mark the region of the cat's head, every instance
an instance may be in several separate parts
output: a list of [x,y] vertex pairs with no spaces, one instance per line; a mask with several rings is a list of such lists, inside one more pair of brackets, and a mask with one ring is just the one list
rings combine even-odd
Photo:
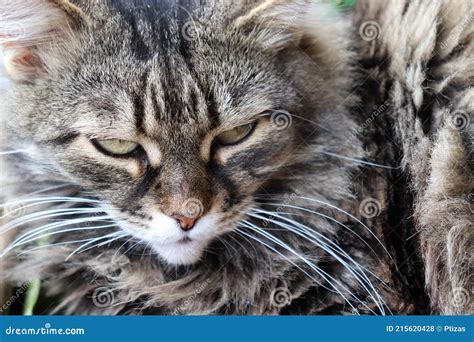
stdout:
[[[120,228],[149,246],[170,264],[189,264],[197,261],[211,241],[237,227],[258,195],[277,185],[283,174],[297,177],[296,165],[312,157],[310,144],[328,132],[316,131],[317,125],[328,121],[328,104],[333,102],[326,66],[319,63],[314,52],[317,42],[306,25],[306,13],[325,9],[305,1],[267,2],[252,5],[216,3],[196,6],[191,3],[181,6],[172,1],[142,1],[135,3],[122,0],[100,2],[47,0],[27,0],[2,4],[0,31],[6,69],[12,85],[8,97],[7,111],[15,115],[12,127],[27,142],[35,142],[35,157],[68,180],[95,194],[102,202],[107,212],[118,220]],[[332,71],[337,75],[340,64],[335,63]],[[347,84],[337,84],[342,90]],[[325,59],[323,48],[319,54]]]

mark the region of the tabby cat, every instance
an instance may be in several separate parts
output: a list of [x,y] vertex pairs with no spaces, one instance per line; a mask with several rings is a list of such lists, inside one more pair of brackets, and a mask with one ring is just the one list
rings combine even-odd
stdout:
[[2,280],[9,286],[41,279],[41,296],[50,304],[36,313],[93,314],[473,314],[472,272],[473,212],[473,156],[474,2],[468,1],[359,0],[355,6],[338,6],[337,1],[281,0],[248,1],[150,0],[0,0],[0,41],[6,84],[0,95],[1,119]]

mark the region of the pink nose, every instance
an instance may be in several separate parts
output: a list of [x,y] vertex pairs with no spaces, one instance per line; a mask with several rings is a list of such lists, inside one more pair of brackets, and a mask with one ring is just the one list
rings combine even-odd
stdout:
[[198,218],[187,217],[182,215],[178,215],[173,215],[172,217],[177,220],[182,230],[187,231],[191,230],[194,226]]

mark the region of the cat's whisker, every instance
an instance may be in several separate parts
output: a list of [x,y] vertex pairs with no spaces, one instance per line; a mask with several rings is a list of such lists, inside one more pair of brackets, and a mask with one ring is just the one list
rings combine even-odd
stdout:
[[[301,196],[294,196],[297,198],[305,200],[312,202],[318,203],[333,209],[344,214],[348,216],[354,220],[364,228],[371,236],[375,238],[375,239],[386,253],[392,262],[393,261],[396,265],[395,261],[389,252],[386,247],[382,242],[370,228],[360,220],[356,217],[348,212],[334,205],[317,199]],[[265,200],[265,196],[259,195],[261,196],[257,196],[257,198],[261,197],[261,199]],[[275,197],[270,195],[266,197],[273,199]]]
[[[115,259],[123,246],[124,246],[136,238],[133,236],[132,236],[128,239],[121,245],[119,247],[116,251],[112,257],[111,261],[112,263],[116,260]],[[126,254],[128,250],[127,248],[127,251],[123,254]]]
[[[309,123],[317,127],[329,132],[330,130],[330,129],[321,125],[321,124],[314,121],[301,116],[299,116],[293,113],[288,113],[288,115],[292,118],[296,118]],[[264,113],[261,115],[262,117],[269,116],[273,115],[274,111],[270,111],[265,113]],[[286,115],[284,112],[283,115]]]
[[[334,278],[318,267],[312,263],[307,260],[307,258],[303,257],[289,246],[282,241],[271,234],[267,232],[263,229],[259,227],[248,221],[244,220],[243,222],[250,226],[253,229],[260,234],[268,238],[282,247],[286,249],[299,258],[314,270],[321,276],[324,275],[324,279],[333,287],[336,292],[342,295],[339,290],[339,289],[334,286],[326,277],[327,276],[331,279],[337,282]],[[345,290],[350,293],[346,288]]]
[[[316,234],[326,241],[327,241],[335,248],[345,257],[362,269],[369,273],[371,275],[378,280],[383,283],[383,281],[375,274],[358,263],[348,254],[339,246],[329,239],[315,230],[314,230],[299,222],[282,217],[280,218],[285,220],[300,227],[306,233],[312,235]],[[273,212],[269,212],[261,209],[257,209],[263,213],[272,217],[278,217],[283,213],[279,212],[277,214]],[[336,222],[343,224],[338,221],[334,219],[335,223]],[[366,243],[370,247],[371,246]],[[297,208],[299,207],[294,207]],[[325,216],[327,215],[322,215]]]
[[[244,252],[246,248],[241,242],[240,242],[238,238],[233,236],[235,234],[231,234],[234,233],[239,237],[243,239],[253,248],[257,255],[257,251],[254,245],[244,236],[237,231],[233,230],[228,236],[234,241],[241,247]],[[255,262],[256,264],[256,260],[252,260]]]
[[[355,312],[359,312],[357,310],[350,301],[333,282],[341,286],[341,288],[349,293],[351,293],[347,288],[322,269],[318,267],[308,260],[282,241],[271,234],[260,228],[248,221],[244,220],[243,223],[246,223],[245,227],[250,228],[257,233],[265,237],[291,253],[301,260],[312,269],[334,289],[332,290],[328,288],[322,284],[316,279],[310,275],[300,267],[293,262],[286,256],[268,244],[264,244],[260,239],[256,239],[258,242],[262,243],[268,248],[272,249],[276,253],[290,262],[296,267],[306,274],[307,276],[321,286],[329,291],[333,292],[333,290],[341,296],[351,307]],[[365,304],[360,300],[355,295],[351,294],[351,298],[352,297],[362,304]],[[248,235],[249,237],[254,239],[256,238],[249,234]]]
[[122,231],[119,231],[114,234],[116,235],[111,235],[112,238],[108,240],[88,247],[88,248],[80,250],[80,251],[73,253],[73,255],[79,254],[91,249],[103,246],[111,243],[112,242],[117,240],[128,236],[128,234]]
[[297,196],[302,199],[311,201],[325,205],[331,208],[343,213],[351,218],[364,227],[376,240],[384,250],[392,261],[394,261],[394,260],[390,254],[386,247],[373,231],[365,224],[360,220],[353,215],[346,211],[336,206],[326,202],[319,200],[302,196]]
[[0,217],[2,218],[14,215],[19,212],[23,211],[27,208],[34,206],[55,203],[84,203],[94,205],[100,204],[99,201],[82,198],[66,197],[53,197],[41,196],[43,197],[31,198],[19,198],[15,200],[11,200],[3,204],[0,204],[0,209],[8,208],[10,206],[19,206],[13,210],[9,211],[4,215]]
[[13,154],[26,153],[30,151],[27,149],[20,149],[18,150],[14,150],[0,151],[0,155],[8,155]]
[[53,190],[57,190],[63,188],[73,186],[72,184],[68,183],[65,183],[61,184],[53,186],[39,190],[23,195],[23,197],[35,195],[45,193]]
[[[9,227],[15,227],[19,225],[23,225],[32,221],[40,220],[45,218],[61,216],[62,215],[80,214],[81,213],[86,214],[93,213],[91,214],[100,213],[104,213],[104,210],[101,208],[57,208],[49,210],[44,210],[40,211],[17,218],[9,222],[0,229],[0,231],[9,229]],[[0,219],[8,216],[9,215],[0,217]]]
[[317,239],[321,242],[320,238],[329,243],[328,247],[336,250],[340,253],[347,258],[352,260],[355,264],[355,261],[339,246],[331,240],[322,234],[299,222],[283,216],[281,212],[276,213],[261,209],[257,208],[250,209],[264,215],[268,215],[268,217],[264,217],[259,215],[255,215],[251,213],[248,214],[261,220],[266,220],[272,222],[286,228],[282,230],[285,230],[289,227],[287,224],[281,225],[282,222],[273,218],[279,218],[284,220],[288,222],[292,225],[291,228],[300,228],[305,234],[312,235],[310,236]]
[[133,249],[135,249],[139,247],[142,243],[142,241],[138,240],[133,237],[127,241],[134,240],[135,240],[135,243],[124,252],[125,255],[129,253],[133,253]]
[[221,242],[225,249],[228,250],[230,256],[231,255],[234,253],[230,250],[232,249],[235,253],[238,253],[237,249],[233,246],[229,242],[225,241],[225,239],[221,237],[216,238]]
[[[370,280],[364,272],[359,264],[335,243],[323,235],[298,222],[287,218],[281,217],[278,214],[259,209],[252,209],[265,214],[280,218],[292,224],[288,225],[276,220],[250,213],[248,215],[261,220],[267,220],[279,225],[300,236],[316,244],[336,259],[344,267],[351,273],[363,288],[374,300],[382,314],[384,314],[384,304],[381,300],[381,298]],[[345,261],[342,258],[348,259],[357,269],[355,269]],[[321,240],[322,239],[328,242],[328,244]]]
[[13,243],[6,247],[2,253],[0,253],[0,257],[4,257],[7,254],[12,250],[18,247],[29,243],[35,241],[40,240],[49,236],[51,236],[63,233],[67,233],[75,231],[82,231],[91,230],[104,229],[109,228],[116,227],[116,224],[109,224],[111,225],[106,225],[90,227],[85,227],[65,229],[64,230],[56,231],[45,234],[40,235],[33,238],[25,239]]
[[[324,214],[310,209],[293,205],[289,205],[282,203],[277,203],[265,202],[264,205],[269,205],[278,207],[282,207],[295,209],[317,215],[327,219],[341,226],[353,234],[365,244],[374,254],[374,255],[378,255],[375,251],[365,239],[363,238],[352,229],[346,225],[330,216]],[[287,215],[291,215],[290,213],[286,213]],[[284,214],[280,212],[279,212],[278,214]],[[268,212],[269,215],[272,212]]]
[[105,223],[114,222],[113,218],[108,216],[98,216],[94,217],[80,217],[82,218],[63,220],[65,221],[54,222],[38,227],[28,231],[16,239],[15,242],[20,242],[24,240],[32,237],[47,231],[66,226],[83,224],[84,223],[89,224],[93,222],[103,222]]
[[[317,279],[315,278],[300,266],[298,265],[292,260],[287,256],[277,250],[260,239],[238,228],[237,227],[236,231],[253,240],[258,242],[272,251],[276,253],[290,263],[300,271],[307,276],[312,280],[327,290],[332,292],[334,290],[327,287],[323,284]],[[241,228],[247,228],[256,231],[252,224],[246,221],[241,221]],[[300,260],[302,257],[296,253],[296,255]],[[257,231],[261,235],[261,234]]]
[[[361,284],[365,291],[373,296],[369,290],[366,286],[365,282],[360,278],[361,276],[367,281],[368,285],[372,288],[375,293],[376,291],[372,284],[366,275],[365,275],[361,269],[362,274],[355,270],[338,255],[345,257],[355,264],[360,269],[359,265],[346,253],[331,241],[322,235],[310,230],[307,226],[300,225],[296,222],[292,220],[287,220],[294,225],[301,227],[298,232],[297,227],[288,225],[276,220],[270,219],[269,221],[279,225],[296,234],[314,243],[335,258],[339,262],[354,276],[357,281]],[[263,220],[268,219],[259,215],[256,215],[249,213],[249,215],[258,219]],[[324,239],[329,242],[329,245],[322,241],[316,234],[320,235]]]
[[21,255],[30,253],[37,250],[42,249],[58,246],[66,245],[71,244],[85,242],[91,241],[94,238],[90,238],[86,239],[77,240],[61,242],[57,243],[47,244],[39,246],[26,250],[23,251],[17,254],[20,256]]
[[362,160],[360,159],[352,158],[334,153],[323,151],[318,151],[318,153],[320,153],[334,157],[350,161],[355,163],[379,168],[390,169],[397,169],[401,167],[395,167],[387,166],[367,161]]
[[94,199],[78,197],[64,196],[39,196],[41,197],[25,198],[18,198],[14,200],[7,201],[9,202],[5,204],[0,204],[0,208],[3,208],[8,205],[15,204],[22,204],[31,202],[44,201],[51,201],[51,203],[58,202],[67,202],[90,203],[99,204],[102,202]]
[[[67,261],[73,256],[77,254],[79,254],[93,248],[99,247],[112,242],[116,240],[127,236],[129,234],[122,232],[124,231],[118,231],[107,235],[92,239],[91,241],[85,243],[76,249],[70,254],[66,257],[65,261]],[[93,245],[85,249],[84,248],[95,242],[99,241],[106,238],[111,238],[104,242]]]
[[[53,218],[54,217],[60,217],[73,215],[90,214],[104,214],[104,211],[102,210],[91,208],[75,208],[73,209],[69,208],[67,209],[58,209],[43,211],[28,215],[11,221],[4,225],[0,230],[0,234],[4,233],[8,231],[19,227],[35,221]],[[103,215],[101,216],[86,216],[91,219],[96,218],[100,218],[111,217],[107,215]]]

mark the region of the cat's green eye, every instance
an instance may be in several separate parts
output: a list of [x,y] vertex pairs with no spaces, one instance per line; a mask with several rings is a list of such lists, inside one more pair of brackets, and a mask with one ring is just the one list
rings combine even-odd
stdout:
[[140,146],[136,143],[131,141],[119,139],[109,139],[105,140],[93,140],[94,145],[103,153],[118,156],[124,156],[128,155],[136,150]]
[[233,145],[238,143],[242,141],[250,135],[255,127],[255,123],[251,123],[245,125],[239,126],[231,130],[226,131],[217,136],[216,141],[221,145]]

